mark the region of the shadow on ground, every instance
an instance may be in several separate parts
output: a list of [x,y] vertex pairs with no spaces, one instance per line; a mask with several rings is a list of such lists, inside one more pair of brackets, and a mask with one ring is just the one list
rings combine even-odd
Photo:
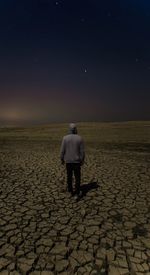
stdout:
[[97,189],[99,186],[97,182],[92,182],[85,184],[81,185],[80,190],[81,188],[82,193],[82,197],[85,196],[86,196],[86,195],[90,190]]

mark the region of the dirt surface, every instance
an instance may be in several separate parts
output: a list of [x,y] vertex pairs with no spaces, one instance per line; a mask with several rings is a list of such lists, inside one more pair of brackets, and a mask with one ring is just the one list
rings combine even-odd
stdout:
[[[58,274],[108,274],[113,275],[126,274],[150,274],[150,160],[149,123],[142,125],[132,124],[121,126],[100,125],[98,133],[94,132],[95,125],[80,125],[80,130],[85,140],[86,150],[86,162],[82,169],[82,181],[81,188],[83,192],[82,198],[78,202],[66,192],[66,179],[65,166],[61,166],[59,159],[60,140],[65,132],[64,125],[59,134],[54,137],[55,130],[50,127],[44,136],[43,131],[35,133],[33,128],[28,131],[16,129],[0,129],[0,274],[8,274],[12,275],[23,274],[45,275]],[[134,133],[139,131],[139,135],[134,135]]]

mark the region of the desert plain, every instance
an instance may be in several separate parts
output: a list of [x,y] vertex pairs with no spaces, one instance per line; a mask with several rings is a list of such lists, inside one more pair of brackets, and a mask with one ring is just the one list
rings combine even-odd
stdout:
[[77,203],[66,191],[66,179],[65,166],[61,165],[59,155],[62,136],[68,133],[68,124],[56,123],[40,126],[0,128],[0,274],[9,275],[30,274],[34,275],[79,274],[139,275],[143,274],[150,275],[150,121],[141,121],[133,122],[124,122],[103,123],[95,122],[77,124],[79,134],[84,138],[86,156],[85,163],[82,169],[82,176],[81,187],[83,195]]

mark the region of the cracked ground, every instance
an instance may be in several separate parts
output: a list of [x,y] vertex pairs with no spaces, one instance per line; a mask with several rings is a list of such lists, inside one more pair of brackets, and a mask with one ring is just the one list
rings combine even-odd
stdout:
[[[80,129],[85,141],[86,153],[86,161],[82,169],[82,180],[81,187],[83,195],[77,203],[66,191],[66,179],[65,166],[61,166],[59,158],[60,141],[66,129],[60,130],[59,139],[54,136],[55,128],[51,127],[44,136],[35,130],[35,135],[29,136],[34,132],[34,128],[27,130],[12,129],[8,130],[0,129],[0,274],[8,274],[13,275],[22,274],[43,275],[70,274],[129,275],[145,274],[150,275],[150,142],[150,123],[147,123],[147,128],[142,124],[119,126],[98,125],[98,131],[94,132],[92,125],[80,124]],[[90,137],[87,132],[91,132]]]

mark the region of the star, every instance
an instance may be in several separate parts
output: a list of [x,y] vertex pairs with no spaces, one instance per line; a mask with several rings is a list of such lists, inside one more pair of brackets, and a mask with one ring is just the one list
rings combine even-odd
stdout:
[[81,22],[84,23],[85,22],[85,18],[81,18]]
[[87,73],[87,69],[84,69],[84,72]]
[[111,12],[108,12],[107,15],[107,17],[111,17]]

